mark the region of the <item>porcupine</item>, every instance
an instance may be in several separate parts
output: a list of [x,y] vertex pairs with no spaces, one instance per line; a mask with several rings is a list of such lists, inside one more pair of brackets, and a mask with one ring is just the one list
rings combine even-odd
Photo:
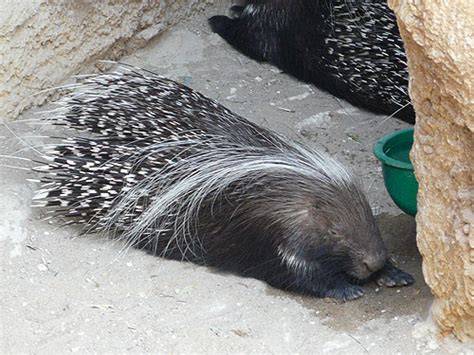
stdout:
[[254,59],[271,63],[300,80],[312,83],[318,87],[357,106],[376,113],[392,115],[410,123],[415,123],[415,114],[408,93],[408,71],[404,49],[394,14],[389,8],[385,0],[245,0],[231,8],[233,17],[215,16],[208,19],[211,28],[237,50]]
[[398,286],[412,284],[413,278],[390,263],[371,210],[358,180],[339,163],[331,158],[291,141],[276,133],[256,125],[186,86],[138,68],[124,67],[118,71],[89,78],[59,102],[51,124],[82,133],[64,138],[59,142],[45,147],[43,164],[33,169],[41,173],[41,186],[33,198],[35,206],[49,208],[46,212],[85,226],[84,232],[114,232],[130,246],[143,248],[156,255],[210,266],[217,269],[263,280],[278,288],[324,297],[346,300],[360,297],[363,293],[358,284],[374,279],[381,285]]

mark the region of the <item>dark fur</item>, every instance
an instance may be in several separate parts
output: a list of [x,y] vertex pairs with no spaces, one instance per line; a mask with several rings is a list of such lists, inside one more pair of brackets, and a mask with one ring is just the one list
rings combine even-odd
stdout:
[[320,88],[355,105],[376,113],[392,115],[410,123],[415,123],[415,114],[408,95],[408,74],[405,54],[394,14],[388,7],[385,0],[247,0],[243,5],[233,6],[231,11],[233,18],[222,16],[214,16],[208,20],[211,28],[235,48],[244,54],[256,60],[269,62],[299,79],[314,84]]

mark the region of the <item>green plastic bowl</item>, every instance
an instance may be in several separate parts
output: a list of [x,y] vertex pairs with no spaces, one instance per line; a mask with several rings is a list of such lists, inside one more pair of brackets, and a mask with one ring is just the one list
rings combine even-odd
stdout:
[[398,207],[403,211],[411,216],[415,216],[417,211],[416,206],[416,197],[418,189],[418,184],[414,174],[413,167],[409,158],[409,153],[413,143],[413,128],[409,128],[392,133],[383,137],[375,143],[373,150],[374,154],[382,162],[382,169],[385,186],[389,194]]

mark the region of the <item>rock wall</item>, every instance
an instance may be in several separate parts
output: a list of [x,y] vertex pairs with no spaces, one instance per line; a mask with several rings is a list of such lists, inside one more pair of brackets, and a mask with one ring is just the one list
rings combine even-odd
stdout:
[[90,73],[99,59],[115,60],[142,46],[191,12],[199,9],[213,0],[109,0],[103,1],[81,0],[1,0],[0,12],[0,119],[13,119],[26,108],[43,103],[48,96],[47,92],[37,94],[42,90],[64,84],[65,80],[78,73]]
[[464,341],[474,338],[474,186],[473,182],[474,164],[474,0],[389,0],[389,4],[396,14],[407,52],[410,78],[410,93],[417,115],[417,123],[415,129],[415,141],[411,155],[419,185],[417,224],[417,243],[423,258],[423,270],[425,278],[435,297],[431,312],[442,335],[453,334]]

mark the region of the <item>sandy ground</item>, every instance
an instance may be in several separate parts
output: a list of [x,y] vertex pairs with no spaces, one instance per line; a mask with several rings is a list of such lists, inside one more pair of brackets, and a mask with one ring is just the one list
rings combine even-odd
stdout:
[[[21,166],[24,161],[0,160],[1,324],[1,353],[136,352],[204,352],[374,354],[420,354],[469,353],[469,349],[454,342],[438,343],[433,335],[430,323],[426,321],[432,297],[422,278],[420,257],[416,249],[414,219],[400,212],[385,192],[379,166],[371,151],[372,144],[382,135],[409,126],[399,121],[369,114],[312,87],[291,78],[269,65],[256,63],[237,53],[207,29],[205,20],[209,14],[222,12],[211,8],[207,13],[199,14],[169,31],[145,49],[122,60],[154,71],[187,84],[249,119],[324,150],[337,157],[363,176],[371,203],[377,212],[382,234],[399,266],[414,275],[416,282],[412,287],[395,289],[377,288],[373,283],[364,287],[366,295],[359,300],[343,303],[285,293],[256,280],[220,273],[187,263],[161,259],[133,249],[122,256],[120,243],[96,236],[77,237],[77,230],[71,227],[57,228],[62,223],[56,220],[44,221],[40,211],[32,211],[29,205],[35,185],[25,181],[31,174],[7,165]],[[0,131],[0,154],[34,157],[34,152],[25,152],[18,140],[3,126]],[[41,129],[12,123],[11,128],[28,140],[42,145]],[[28,119],[34,113],[27,113],[22,119]]]

